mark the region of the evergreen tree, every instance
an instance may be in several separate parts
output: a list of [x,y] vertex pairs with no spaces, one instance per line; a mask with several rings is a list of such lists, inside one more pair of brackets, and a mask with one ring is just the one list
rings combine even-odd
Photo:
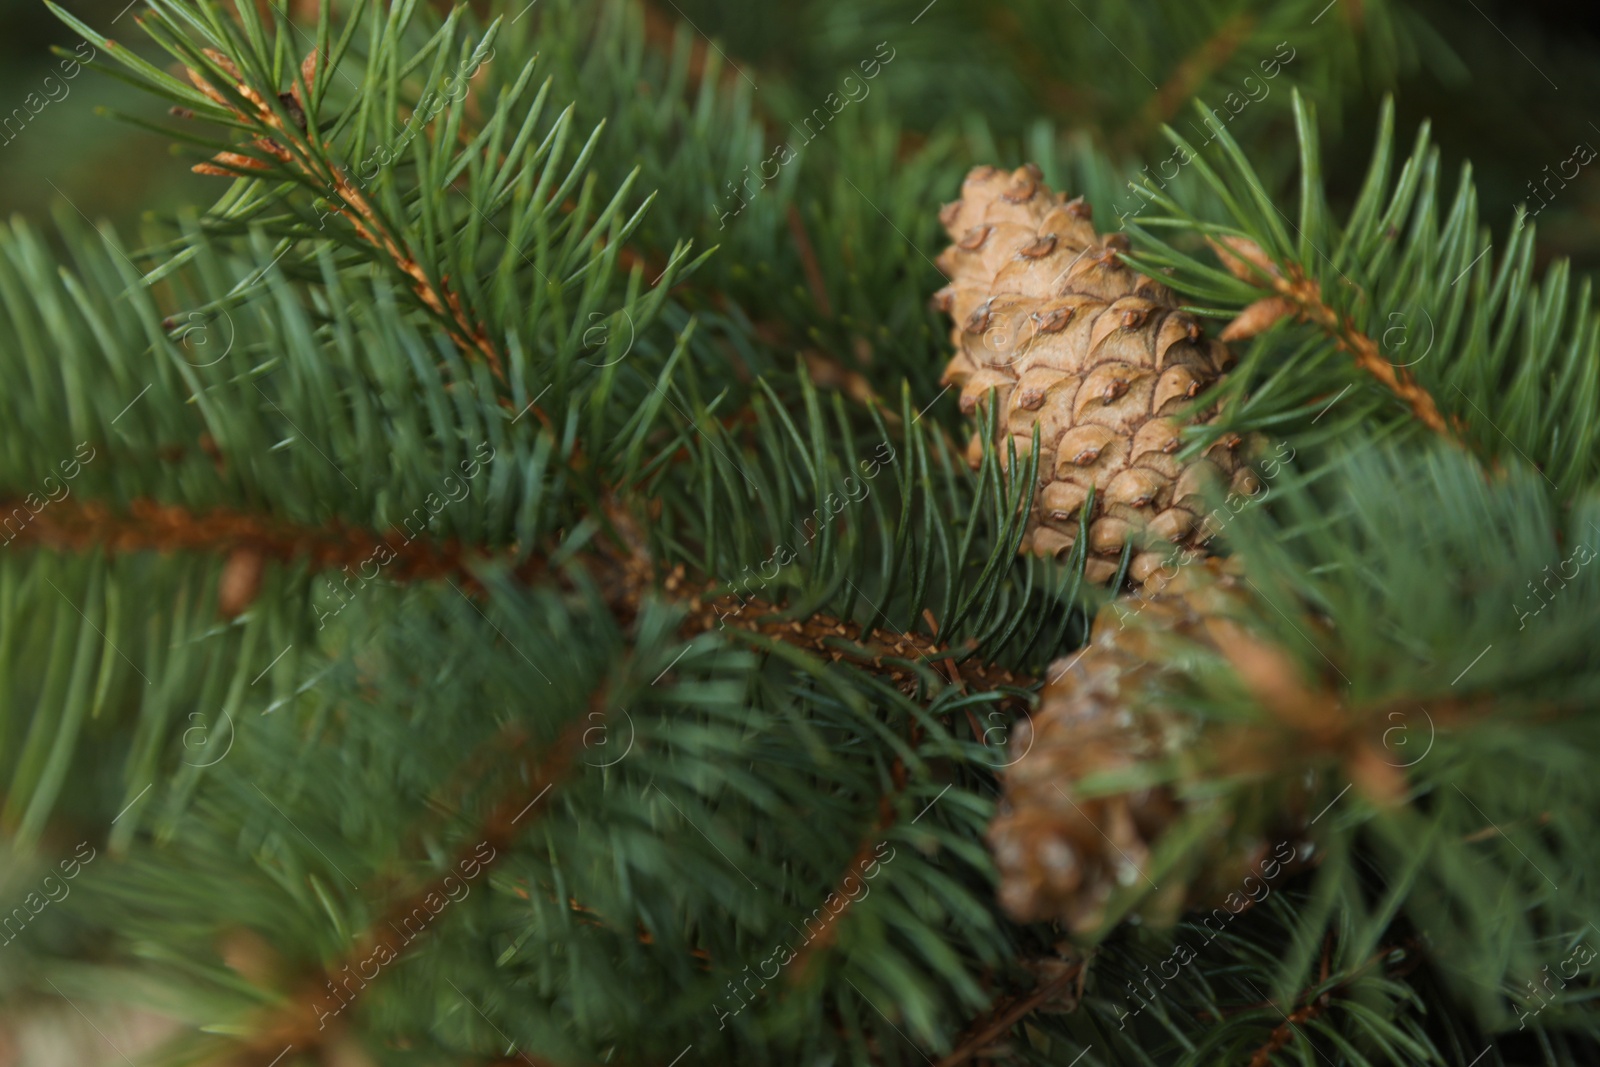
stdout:
[[[210,198],[130,225],[94,221],[65,199],[49,227],[17,219],[0,231],[0,832],[0,1064],[305,1065],[645,1064],[1578,1064],[1600,1062],[1597,871],[1600,656],[1600,324],[1589,282],[1540,246],[1534,215],[1582,212],[1587,143],[1526,167],[1528,202],[1482,209],[1470,170],[1453,177],[1401,86],[1465,83],[1502,19],[1417,0],[1232,0],[1225,4],[828,0],[782,8],[581,0],[439,4],[149,2],[102,18],[47,4],[82,43],[57,55],[123,83],[123,117],[172,141]],[[1116,329],[1129,372],[1057,405],[1020,360],[1047,333],[1091,363]],[[1507,42],[1505,87],[1586,76],[1584,44]],[[1017,301],[1013,264],[1036,259],[1102,317]],[[1165,436],[1147,494],[1106,476],[1160,419]],[[1124,415],[1133,420],[1073,450],[1064,436]]]

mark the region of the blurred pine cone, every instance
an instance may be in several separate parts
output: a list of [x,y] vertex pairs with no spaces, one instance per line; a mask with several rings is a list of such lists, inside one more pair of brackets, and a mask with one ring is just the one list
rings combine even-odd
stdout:
[[1089,647],[1051,667],[1037,710],[1017,728],[1013,741],[1014,761],[1004,773],[1004,803],[987,836],[1001,876],[1000,899],[1009,912],[1022,921],[1057,920],[1076,934],[1101,926],[1114,893],[1145,881],[1154,890],[1142,912],[1164,922],[1182,911],[1220,899],[1263,862],[1269,841],[1224,823],[1183,869],[1162,872],[1158,889],[1150,879],[1150,860],[1157,841],[1203,801],[1186,798],[1170,785],[1159,785],[1093,796],[1078,785],[1086,778],[1134,770],[1207,748],[1200,739],[1204,722],[1173,699],[1170,683],[1183,669],[1173,652],[1191,642],[1219,652],[1252,644],[1235,618],[1251,600],[1242,583],[1220,560],[1207,559],[1184,568],[1162,587],[1111,602],[1097,616]]

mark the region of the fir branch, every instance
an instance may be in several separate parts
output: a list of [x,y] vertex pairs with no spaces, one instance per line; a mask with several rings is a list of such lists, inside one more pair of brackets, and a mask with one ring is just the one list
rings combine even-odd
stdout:
[[[498,379],[505,380],[501,358],[482,326],[470,323],[457,294],[443,280],[435,286],[410,249],[385,232],[371,205],[341,171],[334,171],[332,189],[346,207],[335,209],[334,214],[346,215],[346,209],[354,215],[349,220],[358,237],[386,253],[401,272],[412,280],[414,292],[433,313],[443,320],[448,334],[465,356],[480,355]],[[542,412],[536,412],[542,422],[549,418]]]
[[[387,256],[396,268],[411,281],[415,295],[441,320],[452,340],[467,358],[481,357],[498,379],[505,380],[501,358],[481,324],[471,324],[458,296],[443,280],[435,285],[405,242],[389,232],[371,204],[340,167],[329,167],[327,176],[319,173],[308,157],[279,142],[272,134],[286,135],[287,127],[258,91],[242,80],[233,59],[209,47],[204,54],[235,81],[236,92],[255,109],[249,115],[240,110],[192,67],[185,68],[189,78],[200,91],[245,123],[260,127],[266,132],[251,143],[284,165],[297,171],[314,186],[325,185],[341,204],[329,213],[347,218],[359,239]],[[226,151],[209,162],[194,166],[196,173],[233,177],[253,177],[266,166],[257,159]],[[302,62],[302,76],[308,90],[313,86],[321,56],[313,49]],[[285,94],[302,115],[304,107],[297,86]],[[323,141],[319,148],[328,153],[333,146]]]
[[1268,1067],[1273,1056],[1287,1046],[1298,1032],[1298,1027],[1318,1017],[1325,1012],[1331,1003],[1332,995],[1330,990],[1319,995],[1315,999],[1285,1016],[1284,1022],[1274,1029],[1266,1042],[1252,1053],[1248,1067]]
[[821,269],[798,209],[791,202],[786,211],[787,222],[804,269],[806,279],[819,312],[826,318],[832,318],[834,313],[828,297]]
[[1246,11],[1239,11],[1217,27],[1216,31],[1179,63],[1125,131],[1124,144],[1130,153],[1142,146],[1177,114],[1181,107],[1196,96],[1210,78],[1225,66],[1250,35],[1256,24],[1256,18]]
[[1017,1024],[1043,1005],[1064,994],[1069,987],[1083,980],[1085,963],[1078,962],[1067,966],[1059,975],[1029,993],[1002,997],[984,1016],[970,1024],[957,1043],[955,1050],[937,1063],[936,1067],[959,1067],[996,1040],[1004,1036]]
[[826,907],[817,931],[807,940],[792,962],[794,981],[799,982],[807,975],[814,959],[834,944],[837,925],[857,898],[848,889],[846,883],[863,869],[886,833],[896,822],[896,801],[909,783],[903,760],[897,756],[891,763],[890,773],[893,788],[880,796],[877,817],[846,865],[845,871],[836,884],[840,887],[833,892],[845,903],[836,911]]
[[[429,915],[436,914],[425,902],[449,897],[445,883],[456,878],[455,870],[471,861],[486,869],[511,848],[523,819],[544,805],[551,790],[568,776],[581,749],[588,718],[584,715],[573,720],[547,748],[524,751],[514,771],[515,782],[481,820],[476,831],[465,838],[473,843],[458,849],[452,863],[423,886],[390,905],[376,922],[352,939],[347,953],[304,984],[284,1008],[271,1012],[249,1040],[250,1056],[245,1062],[266,1067],[270,1056],[281,1054],[285,1044],[301,1051],[319,1047],[323,1042],[326,992],[354,969],[359,975],[361,963],[380,956],[385,967],[404,955],[416,936],[407,939],[397,925],[420,910]],[[590,696],[589,711],[603,714],[607,708],[607,688],[603,682]],[[488,845],[493,855],[482,860],[480,850]]]
[[[339,569],[356,566],[387,548],[394,558],[385,565],[388,577],[402,582],[447,578],[479,586],[468,566],[466,551],[455,540],[441,544],[411,539],[395,531],[380,535],[331,521],[320,528],[298,526],[267,517],[218,507],[201,515],[182,507],[142,498],[129,502],[126,514],[117,514],[102,501],[66,499],[43,509],[6,544],[34,545],[55,551],[81,553],[103,550],[109,555],[143,552],[195,552],[227,556],[250,555],[286,564],[305,563],[317,569]],[[23,499],[0,499],[0,515],[26,509]]]
[[[428,801],[429,816],[420,820],[410,831],[410,846],[402,850],[402,854],[411,854],[424,850],[427,835],[442,828],[441,824],[462,817],[465,807],[466,794],[492,774],[496,766],[509,755],[519,759],[533,739],[525,726],[517,722],[508,722],[472,751],[455,767],[450,778],[431,792]],[[399,882],[399,875],[390,881]]]
[[[685,633],[705,633],[723,626],[802,649],[826,661],[847,662],[873,670],[907,692],[920,687],[916,666],[934,667],[947,684],[985,691],[1032,686],[1036,680],[998,665],[968,660],[972,649],[952,649],[922,634],[877,627],[867,630],[855,622],[821,612],[802,619],[782,618],[783,608],[759,598],[741,598],[738,594],[721,592],[717,583],[705,583],[697,588],[684,585],[681,574],[667,580],[666,589],[689,609]],[[948,675],[936,669],[945,664],[961,664],[959,673],[950,666]]]
[[[965,690],[970,682],[955,666],[965,662],[972,688],[985,691],[1031,688],[1035,680],[1000,666],[979,661],[967,662],[976,643],[957,650],[921,634],[875,627],[868,630],[856,622],[815,611],[803,619],[785,618],[780,606],[758,597],[725,592],[717,582],[694,582],[680,563],[662,577],[659,588],[688,611],[681,628],[687,636],[729,628],[769,641],[799,648],[829,662],[846,661],[872,669],[906,692],[915,692],[922,686],[915,667],[945,664],[950,674],[940,674],[945,682]],[[617,537],[618,554],[607,554],[613,585],[608,599],[625,619],[638,612],[642,591],[655,587],[655,569],[645,535],[613,500],[605,509]]]
[[1259,285],[1265,281],[1277,295],[1251,304],[1220,336],[1225,343],[1243,340],[1260,333],[1278,319],[1290,313],[1320,328],[1337,347],[1351,355],[1358,366],[1400,399],[1423,425],[1449,440],[1459,443],[1431,394],[1418,383],[1408,370],[1384,358],[1377,343],[1362,330],[1350,315],[1341,313],[1324,299],[1321,286],[1292,263],[1274,263],[1256,243],[1237,237],[1220,239],[1208,238],[1208,242],[1227,268],[1239,279]]
[[[1415,969],[1422,961],[1416,945],[1380,947],[1366,960],[1329,985],[1333,940],[1329,933],[1324,938],[1317,985],[1298,994],[1293,1001],[1302,1005],[1284,1016],[1284,1021],[1273,1029],[1267,1040],[1253,1052],[1248,1067],[1269,1067],[1273,1056],[1288,1046],[1303,1025],[1324,1015],[1338,997],[1364,976],[1375,964],[1389,959],[1398,948],[1403,952],[1403,956],[1382,969],[1389,977],[1400,977]],[[1275,1006],[1273,1002],[1267,1001],[1224,1011],[1223,1018]]]
[[[15,541],[68,552],[192,552],[260,558],[285,564],[304,563],[322,571],[354,567],[387,556],[385,576],[397,582],[452,581],[468,592],[482,592],[479,567],[504,561],[520,582],[532,582],[551,573],[550,560],[535,553],[519,564],[514,554],[450,541],[435,543],[411,538],[396,529],[381,533],[332,522],[320,528],[298,526],[267,517],[217,507],[204,514],[146,499],[131,501],[126,514],[118,515],[102,502],[66,500],[45,508],[16,536]],[[659,591],[687,611],[681,629],[686,638],[724,628],[802,650],[829,662],[846,662],[877,673],[905,691],[916,691],[923,684],[917,668],[948,664],[947,684],[979,690],[1024,689],[1034,684],[1031,678],[997,665],[969,660],[972,648],[951,648],[923,635],[881,628],[864,629],[860,624],[825,613],[790,620],[776,603],[723,591],[717,583],[692,580],[680,565],[659,583],[646,557],[632,548],[604,548],[576,556],[569,562],[605,591],[607,603],[625,620],[637,616],[646,596]],[[0,515],[24,506],[20,500],[0,500]]]
[[[860,374],[814,346],[804,343],[808,336],[800,325],[777,317],[762,317],[748,324],[752,333],[775,350],[799,348],[817,385],[840,389],[862,403],[884,406],[870,383]],[[685,97],[693,97],[704,84],[712,42],[691,25],[662,12],[653,0],[638,0],[645,16],[642,33],[645,43],[672,64],[678,33],[688,34],[691,43]],[[796,257],[816,309],[823,320],[834,321],[836,313],[828,294],[823,269],[798,207],[792,202],[784,206],[783,215],[794,244]],[[731,93],[739,91],[749,63],[741,58],[737,64],[718,50],[718,92]],[[697,288],[697,294],[723,312],[734,310],[734,303],[720,284]],[[754,108],[754,118],[769,137],[787,136],[786,125],[763,107]],[[899,137],[900,147],[910,154],[920,145],[909,130]]]
[[699,92],[707,77],[708,69],[714,71],[718,79],[718,87],[725,90],[734,88],[736,83],[745,76],[732,62],[722,58],[716,60],[709,58],[716,45],[693,27],[662,11],[653,0],[638,0],[643,16],[643,35],[646,43],[671,61],[680,32],[690,34],[686,90],[691,94]]
[[[285,564],[301,563],[327,570],[355,567],[386,554],[390,557],[383,565],[387,577],[404,583],[450,578],[476,589],[480,584],[470,568],[471,550],[454,540],[438,543],[412,538],[395,529],[381,534],[332,521],[319,528],[293,525],[268,517],[218,507],[200,515],[183,507],[142,498],[131,501],[125,514],[116,514],[103,501],[67,499],[44,508],[11,541],[60,551],[86,553],[101,549],[110,554],[153,551],[162,553],[183,552],[253,556]],[[530,580],[544,567],[541,560],[525,564],[520,576]],[[25,507],[21,499],[0,500],[0,515]]]

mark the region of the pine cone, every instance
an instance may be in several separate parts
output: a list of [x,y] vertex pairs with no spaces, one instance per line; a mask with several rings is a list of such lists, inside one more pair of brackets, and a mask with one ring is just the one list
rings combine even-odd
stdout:
[[[934,299],[954,322],[951,337],[957,351],[945,370],[944,381],[961,386],[960,407],[970,415],[996,388],[999,406],[998,431],[1002,459],[1008,437],[1015,442],[1019,458],[1027,456],[1035,423],[1040,429],[1039,482],[1022,550],[1059,557],[1073,546],[1082,520],[1088,523],[1088,577],[1102,583],[1113,575],[1126,541],[1143,529],[1162,540],[1192,547],[1216,532],[1205,516],[1204,490],[1213,481],[1253,495],[1256,476],[1243,464],[1236,435],[1225,438],[1191,461],[1178,462],[1182,426],[1203,420],[1175,418],[1233,362],[1227,346],[1204,337],[1198,320],[1179,309],[1168,288],[1125,267],[1116,256],[1127,248],[1125,237],[1096,235],[1087,203],[1050,192],[1031,163],[1009,174],[987,165],[973,169],[964,182],[961,199],[943,207],[940,218],[954,241],[937,263],[952,281]],[[1129,571],[1139,581],[1162,564],[1164,552],[1138,552]],[[975,465],[982,453],[982,439],[974,435],[968,457]],[[1092,515],[1080,514],[1092,486],[1096,497]]]
[[[1209,558],[1185,569],[1159,591],[1123,598],[1106,606],[1097,617],[1090,645],[1071,659],[1052,665],[1036,711],[1019,725],[1013,740],[1013,761],[1005,773],[1004,803],[987,836],[1001,876],[1000,901],[1019,921],[1058,920],[1076,934],[1100,927],[1114,892],[1150,882],[1149,863],[1155,843],[1195,805],[1166,785],[1119,794],[1088,796],[1077,786],[1087,775],[1101,776],[1203,748],[1201,720],[1150,698],[1173,673],[1174,637],[1222,650],[1245,639],[1233,620],[1247,600],[1240,581],[1219,561]],[[1261,863],[1269,844],[1264,838],[1224,826],[1188,869],[1162,872],[1159,889],[1145,902],[1144,913],[1165,922],[1186,909],[1218,900]]]

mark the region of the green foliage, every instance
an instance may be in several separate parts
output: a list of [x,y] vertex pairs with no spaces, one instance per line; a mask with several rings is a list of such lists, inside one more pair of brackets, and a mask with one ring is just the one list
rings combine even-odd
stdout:
[[[1351,789],[1335,756],[1295,750],[1273,768],[1139,767],[1216,799],[1206,817],[1253,825],[1288,782],[1315,783],[1314,862],[1218,935],[1193,915],[1167,931],[1124,923],[1097,944],[1077,1009],[1002,1028],[1006,1055],[1031,1063],[1239,1063],[1269,1044],[1299,1062],[1513,1062],[1525,985],[1570,958],[1593,921],[1592,653],[1599,578],[1585,568],[1542,597],[1531,588],[1595,532],[1596,342],[1589,289],[1558,266],[1534,284],[1531,227],[1486,256],[1469,181],[1446,206],[1425,134],[1397,175],[1387,110],[1366,184],[1344,212],[1331,209],[1310,108],[1295,97],[1298,156],[1284,151],[1282,95],[1225,124],[1174,181],[1128,190],[1170,103],[1225,96],[1291,35],[1283,81],[1340,109],[1356,88],[1449,56],[1405,4],[1367,4],[1361,25],[1316,3],[1203,5],[1154,21],[1137,5],[1093,7],[1122,56],[1053,6],[1021,3],[979,37],[988,9],[946,0],[937,24],[886,5],[841,6],[795,49],[787,78],[726,58],[685,24],[664,44],[622,2],[324,7],[314,27],[277,8],[156,0],[139,17],[153,40],[221,99],[55,8],[108,58],[99,68],[178,106],[166,135],[225,170],[217,203],[152,222],[136,244],[66,213],[47,237],[21,221],[0,232],[0,523],[0,820],[10,852],[1,901],[20,901],[80,839],[104,852],[0,956],[0,990],[159,1011],[182,1025],[148,1063],[318,1062],[322,1021],[379,1064],[467,1064],[525,1052],[555,1062],[919,1063],[959,1049],[971,1022],[1048,973],[1061,933],[1002,913],[985,844],[1020,688],[961,685],[955,659],[1035,677],[1083,644],[1102,591],[1083,589],[1081,554],[1061,563],[1016,557],[1035,461],[985,450],[974,468],[939,380],[946,326],[929,307],[939,204],[971,163],[1030,155],[1139,238],[1140,263],[1221,316],[1263,295],[1207,259],[1204,235],[1245,236],[1372,338],[1421,315],[1437,340],[1413,373],[1464,426],[1465,448],[1431,446],[1408,413],[1314,325],[1286,324],[1254,341],[1229,381],[1229,425],[1292,443],[1302,457],[1224,532],[1269,605],[1252,624],[1356,710],[1461,704],[1473,712],[1430,731],[1397,806]],[[885,38],[882,90],[849,105],[758,190],[742,182],[795,136],[779,119],[806,113]],[[325,983],[452,870],[467,882],[399,959],[340,995]],[[1272,718],[1222,660],[1192,654],[1180,690],[1201,723],[1265,724]],[[1533,1020],[1540,1062],[1579,1062],[1596,1036],[1588,972]],[[847,624],[955,649],[949,661],[853,649]],[[1035,115],[1068,72],[1099,87],[1061,128]],[[785,642],[764,604],[784,623],[840,622],[827,654]],[[1142,985],[1179,944],[1205,944],[1159,991]],[[294,1004],[322,1009],[292,1041],[264,1023]],[[219,605],[253,557],[266,566],[238,612]],[[1163,843],[1163,864],[1199,862],[1190,825]],[[710,583],[741,603],[730,615],[688,595]],[[501,844],[480,878],[460,865],[492,837]],[[97,548],[73,539],[84,521],[121,532]],[[627,589],[626,553],[654,584]],[[394,558],[360,555],[388,531]],[[1299,214],[1283,186],[1299,163]]]
[[[1226,211],[1198,214],[1164,191],[1147,185],[1142,192],[1163,213],[1140,214],[1136,226],[1250,239],[1258,244],[1285,280],[1314,282],[1321,302],[1373,343],[1382,362],[1419,380],[1476,451],[1502,463],[1531,463],[1568,496],[1595,482],[1600,428],[1600,344],[1589,283],[1557,263],[1540,283],[1534,282],[1534,232],[1519,212],[1504,249],[1496,254],[1489,232],[1479,225],[1470,171],[1464,172],[1452,198],[1442,191],[1438,157],[1422,128],[1410,156],[1397,166],[1391,108],[1384,108],[1366,181],[1343,222],[1336,221],[1322,186],[1314,109],[1298,98],[1295,109],[1301,148],[1299,206],[1292,215],[1277,204],[1232,137],[1224,131],[1212,157],[1172,134]],[[1256,347],[1234,378],[1233,389],[1245,399],[1234,414],[1234,428],[1299,429],[1331,441],[1357,425],[1404,426],[1412,416],[1345,353],[1329,350],[1315,325],[1292,327],[1296,357],[1283,359],[1281,342]],[[1271,276],[1245,282],[1172,245],[1155,245],[1142,260],[1147,269],[1173,269],[1172,282],[1208,307],[1235,308],[1274,290]],[[1352,395],[1318,432],[1309,429],[1329,406],[1322,397]]]
[[[1335,687],[1344,713],[1381,743],[1381,758],[1406,784],[1394,804],[1353,784],[1340,751],[1286,748],[1268,779],[1293,779],[1296,767],[1317,776],[1315,848],[1322,853],[1291,948],[1280,955],[1270,990],[1292,996],[1319,949],[1323,923],[1337,923],[1335,967],[1350,969],[1375,952],[1401,914],[1453,991],[1493,1025],[1508,1025],[1526,1006],[1525,983],[1557,968],[1597,918],[1587,851],[1600,801],[1587,760],[1598,740],[1589,708],[1597,682],[1591,635],[1600,621],[1600,588],[1592,562],[1600,504],[1591,493],[1562,516],[1546,483],[1523,468],[1486,483],[1481,467],[1453,448],[1417,455],[1381,448],[1339,456],[1324,472],[1279,483],[1273,506],[1247,509],[1236,517],[1227,534],[1265,603],[1255,628],[1294,653],[1311,685]],[[1231,672],[1196,670],[1188,706],[1224,732],[1247,723],[1270,732],[1275,711],[1242,695]],[[1211,783],[1185,783],[1184,760],[1165,770],[1165,778],[1225,799],[1247,820],[1263,776],[1260,768],[1217,765]],[[1593,1032],[1594,1022],[1580,1015],[1573,1022]]]

